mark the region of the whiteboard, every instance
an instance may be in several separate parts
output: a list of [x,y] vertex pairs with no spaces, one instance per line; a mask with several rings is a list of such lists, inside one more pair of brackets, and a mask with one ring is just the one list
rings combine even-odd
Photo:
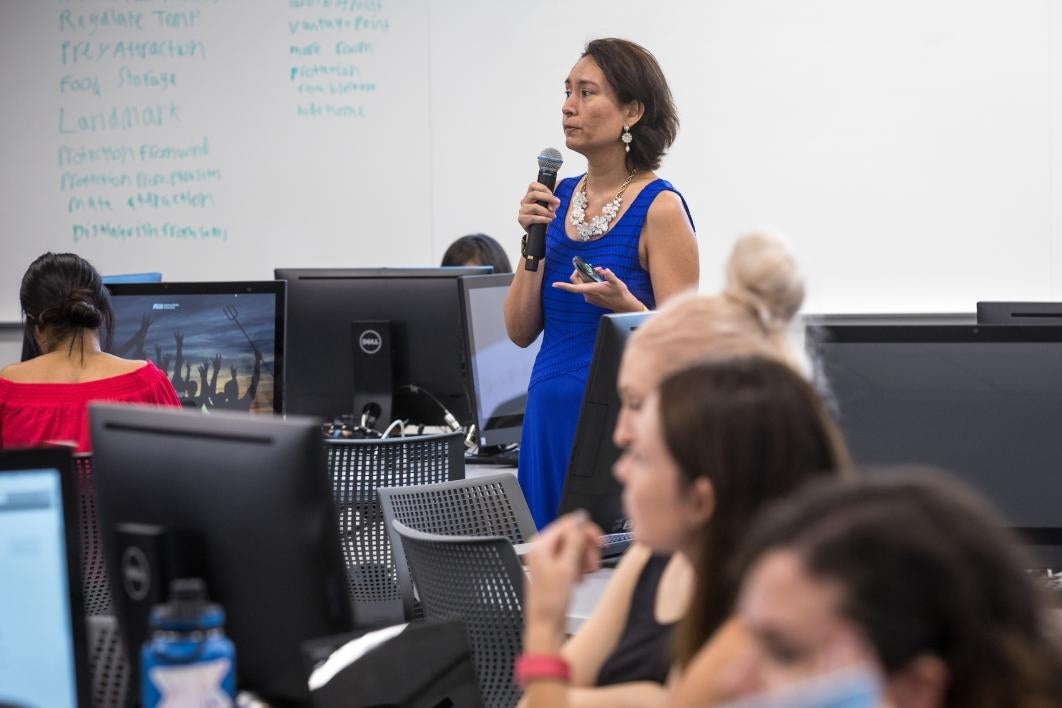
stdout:
[[430,227],[429,116],[427,109],[429,46],[427,2],[423,0],[388,4],[367,0],[325,8],[322,2],[59,1],[22,0],[3,3],[0,50],[7,68],[0,79],[5,100],[3,186],[6,233],[0,281],[4,288],[0,319],[17,318],[17,284],[27,264],[46,249],[73,250],[89,258],[104,273],[161,271],[167,280],[271,279],[274,266],[401,264],[411,255],[427,263]]
[[[611,35],[635,39],[656,54],[671,84],[682,122],[678,139],[659,172],[685,194],[694,215],[701,249],[702,291],[720,286],[722,261],[737,234],[763,226],[785,234],[807,273],[810,312],[971,312],[977,299],[1062,299],[1062,197],[1054,175],[1062,174],[1062,51],[1062,12],[1052,0],[711,0],[703,2],[420,0],[173,1],[9,0],[0,5],[0,55],[3,59],[3,257],[0,261],[0,321],[18,318],[17,283],[28,262],[43,250],[76,250],[108,273],[160,270],[168,280],[268,278],[276,266],[433,265],[454,237],[479,230],[501,239],[515,260],[518,249],[517,202],[536,171],[534,158],[543,146],[563,147],[560,119],[563,80],[588,38]],[[142,29],[63,22],[63,14],[142,13]],[[78,42],[113,44],[126,41],[125,56],[73,54]],[[107,123],[114,109],[151,124],[110,129]],[[564,149],[563,175],[580,174],[586,163]],[[60,165],[63,148],[94,161]],[[127,146],[135,157],[116,165],[107,155]],[[84,77],[98,77],[101,93],[77,89]],[[141,154],[142,145],[159,145],[168,152]],[[123,231],[92,230],[97,224],[126,226]],[[171,55],[139,59],[137,50]],[[103,129],[89,129],[101,113]]]

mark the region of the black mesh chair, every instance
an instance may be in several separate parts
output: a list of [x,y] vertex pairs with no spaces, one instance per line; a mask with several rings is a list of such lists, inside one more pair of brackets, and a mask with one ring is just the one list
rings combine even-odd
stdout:
[[[381,487],[378,492],[386,524],[391,536],[392,548],[403,548],[401,538],[393,529],[392,521],[396,520],[411,528],[428,533],[467,536],[502,536],[515,545],[529,541],[536,534],[536,527],[515,475],[507,472],[482,477],[413,487]],[[407,619],[416,619],[420,615],[405,553],[397,552],[395,556],[398,584],[402,597]]]
[[77,479],[78,498],[79,506],[78,513],[81,543],[81,566],[85,616],[107,615],[112,613],[112,606],[108,575],[97,520],[96,505],[92,477],[92,457],[90,453],[81,453],[74,456]]
[[483,701],[492,708],[515,706],[520,697],[520,691],[513,680],[513,662],[521,651],[523,622],[522,602],[524,574],[511,542],[502,536],[452,536],[420,532],[394,520],[393,527],[402,540],[427,620],[460,619],[464,620]]
[[395,561],[376,490],[380,487],[424,484],[464,478],[464,434],[459,433],[384,439],[326,440],[327,464],[336,503],[339,532],[350,583],[350,592],[357,620],[362,626],[383,626],[403,621],[405,613],[396,575]]
[[91,688],[93,704],[96,708],[124,708],[129,704],[130,694],[130,674],[117,621],[114,616],[101,616],[86,617],[87,627],[88,658],[91,676]]

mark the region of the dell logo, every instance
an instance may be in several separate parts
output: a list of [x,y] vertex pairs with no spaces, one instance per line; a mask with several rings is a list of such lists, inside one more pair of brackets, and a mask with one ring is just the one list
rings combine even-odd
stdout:
[[151,584],[149,563],[142,550],[134,546],[130,546],[125,549],[122,556],[122,574],[124,587],[128,596],[135,601],[142,601],[149,593]]
[[381,350],[382,342],[382,337],[376,330],[368,329],[361,333],[359,340],[359,345],[362,351],[367,354],[374,354]]

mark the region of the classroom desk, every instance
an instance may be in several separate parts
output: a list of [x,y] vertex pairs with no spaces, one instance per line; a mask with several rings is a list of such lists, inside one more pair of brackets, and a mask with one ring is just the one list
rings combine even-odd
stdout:
[[471,479],[506,472],[515,475],[517,472],[517,468],[497,465],[488,465],[466,464],[465,471],[465,477]]
[[574,587],[566,619],[566,630],[569,635],[574,634],[590,615],[605,587],[613,571],[613,568],[602,568],[585,576],[580,584]]

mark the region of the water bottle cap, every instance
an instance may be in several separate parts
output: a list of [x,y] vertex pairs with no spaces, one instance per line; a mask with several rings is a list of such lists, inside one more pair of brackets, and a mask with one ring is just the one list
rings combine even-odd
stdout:
[[171,584],[170,600],[165,604],[155,606],[151,611],[149,621],[152,628],[157,630],[184,632],[219,628],[223,626],[225,618],[224,610],[218,605],[208,601],[204,580],[195,578],[174,580]]

